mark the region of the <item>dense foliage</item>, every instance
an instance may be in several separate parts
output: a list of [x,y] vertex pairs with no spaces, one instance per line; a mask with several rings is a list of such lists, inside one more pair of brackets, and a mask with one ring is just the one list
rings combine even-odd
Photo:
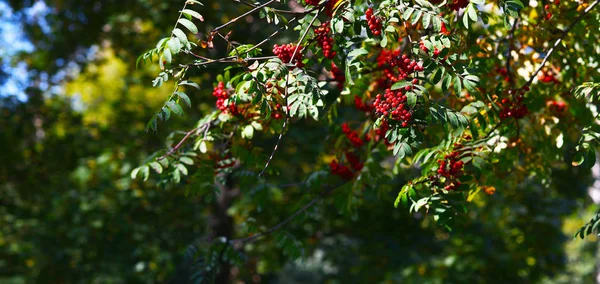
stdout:
[[[574,255],[567,256],[565,246],[574,233],[582,238],[596,232],[600,218],[596,215],[588,224],[581,214],[591,215],[585,191],[596,177],[590,170],[595,164],[600,132],[598,122],[600,19],[596,1],[564,2],[391,0],[387,1],[191,1],[139,1],[124,11],[117,1],[105,1],[97,6],[62,0],[48,17],[50,27],[73,26],[55,37],[45,37],[35,25],[28,31],[37,50],[28,67],[43,75],[65,72],[59,61],[71,61],[84,68],[59,82],[67,96],[51,95],[39,85],[29,88],[27,103],[5,98],[2,104],[2,163],[13,166],[0,168],[3,226],[0,237],[0,273],[13,281],[33,279],[44,282],[233,282],[382,282],[588,282],[594,278],[595,243],[581,241],[567,244]],[[98,51],[91,60],[80,50],[96,43]],[[157,41],[149,51],[141,52],[151,39]],[[69,13],[80,8],[83,18]],[[67,44],[79,36],[78,46]]]

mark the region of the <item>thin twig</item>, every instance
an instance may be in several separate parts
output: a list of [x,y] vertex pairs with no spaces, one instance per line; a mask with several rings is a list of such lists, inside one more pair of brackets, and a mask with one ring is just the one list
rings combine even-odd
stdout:
[[518,16],[514,21],[508,37],[508,46],[506,62],[505,66],[508,78],[509,78],[509,82],[511,85],[514,90],[515,84],[515,82],[512,73],[511,69],[512,49],[514,34],[520,18]]
[[243,244],[252,242],[262,237],[270,234],[276,231],[291,221],[296,217],[307,210],[315,204],[315,203],[335,189],[341,187],[346,183],[333,187],[324,191],[298,210],[281,222],[272,227],[265,231],[254,235],[249,237],[230,240],[229,243],[232,244],[240,243]]
[[549,49],[544,58],[541,64],[537,70],[533,73],[531,77],[523,87],[529,86],[533,81],[537,74],[541,71],[548,60],[556,48],[566,36],[571,29],[573,29],[576,24],[583,19],[583,17],[589,13],[600,1],[600,0],[596,0],[591,4],[580,14],[578,18],[575,19],[567,29],[563,31],[561,36],[557,39],[553,46]]
[[[314,8],[309,10],[299,11],[295,11],[283,10],[272,8],[271,9],[275,12],[283,14],[296,15],[302,15],[307,14],[313,11],[317,8],[316,7]],[[252,7],[257,7],[256,5],[243,1],[237,0],[233,0],[236,2]]]
[[[277,140],[275,145],[270,156],[267,161],[264,167],[258,176],[260,179],[268,167],[274,156],[282,139],[284,132],[289,121],[289,111],[286,112],[286,117],[283,124]],[[319,10],[312,19],[304,33],[301,37],[294,51],[288,64],[291,64],[294,60],[297,53],[302,43],[309,31],[312,27],[320,12]],[[285,98],[285,106],[287,109],[288,103],[288,90],[289,76],[290,72],[288,71],[286,77],[285,92],[284,90]]]
[[237,17],[218,27],[214,29],[213,28],[213,32],[216,32],[224,28],[229,25],[234,23],[240,19],[250,14],[271,4],[278,0],[271,0],[267,2],[255,7],[247,12]]
[[183,143],[194,133],[198,131],[204,131],[205,135],[210,127],[211,122],[213,121],[210,121],[189,131],[185,133],[184,137],[172,148],[165,154],[162,156],[157,158],[157,160],[161,160],[175,153],[178,149],[182,147]]

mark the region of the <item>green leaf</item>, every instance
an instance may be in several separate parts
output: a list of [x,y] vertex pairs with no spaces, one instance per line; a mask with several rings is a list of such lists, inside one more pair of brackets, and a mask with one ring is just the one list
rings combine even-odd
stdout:
[[176,169],[184,175],[188,175],[188,171],[186,167],[184,167],[186,166],[180,163],[179,163],[175,165]]
[[199,90],[200,90],[200,86],[198,84],[188,80],[184,81],[182,81],[178,84],[180,85],[184,85],[191,86]]
[[468,5],[467,9],[467,13],[470,19],[474,22],[476,22],[478,18],[477,13],[477,11],[474,5],[472,3]]
[[175,28],[173,31],[173,33],[182,44],[185,45],[188,43],[187,35],[180,29],[179,28]]
[[184,156],[182,157],[180,157],[179,160],[182,164],[183,163],[189,165],[193,165],[194,163],[194,162],[191,158]]
[[181,46],[179,39],[177,38],[171,37],[167,43],[167,45],[172,54],[177,54],[180,52]]
[[166,104],[170,110],[174,112],[174,113],[178,115],[183,116],[184,113],[182,108],[175,101],[171,100],[170,100],[166,102]]
[[411,85],[411,82],[404,80],[396,82],[392,85],[391,90],[403,89],[404,88]]
[[155,161],[149,164],[154,170],[156,172],[159,174],[161,174],[163,170],[163,168],[160,163],[159,163]]
[[416,104],[417,100],[417,95],[413,92],[409,92],[406,94],[407,98],[407,103],[410,108],[414,108]]
[[254,131],[254,127],[251,126],[253,125],[248,125],[243,128],[241,135],[242,133],[242,138],[248,139],[252,139],[253,137]]
[[404,11],[404,12],[402,16],[405,21],[409,20],[409,18],[410,18],[412,14],[415,10],[415,9],[410,7],[408,8]]
[[459,76],[455,76],[453,80],[453,88],[454,86],[455,95],[458,96],[461,94],[462,90],[461,81]]
[[167,63],[171,63],[172,59],[172,55],[170,49],[166,48],[168,49],[164,49],[163,53],[163,57],[164,59]]
[[204,20],[203,16],[197,12],[189,9],[185,9],[181,11],[183,13],[191,16],[203,22]]
[[198,33],[198,29],[195,24],[194,24],[190,21],[186,19],[182,18],[181,17],[178,21],[178,23],[182,25],[188,29],[188,30],[194,34],[196,34]]
[[176,92],[175,94],[182,100],[183,100],[188,107],[191,107],[191,101],[190,99],[185,93],[181,92]]

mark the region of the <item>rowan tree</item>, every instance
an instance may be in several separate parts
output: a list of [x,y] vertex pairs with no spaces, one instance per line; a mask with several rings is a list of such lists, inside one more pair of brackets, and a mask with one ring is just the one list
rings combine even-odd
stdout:
[[[394,0],[386,1],[336,0],[308,1],[237,1],[246,11],[222,23],[205,22],[203,16],[215,8],[200,1],[188,0],[174,18],[174,29],[136,62],[156,61],[161,71],[153,82],[154,87],[173,88],[173,92],[147,124],[147,130],[155,130],[162,122],[194,105],[194,97],[203,92],[214,96],[214,109],[204,109],[204,118],[189,122],[191,129],[170,134],[166,149],[158,151],[132,172],[132,177],[155,178],[162,187],[189,183],[192,193],[206,197],[212,219],[210,235],[200,238],[189,252],[198,269],[193,278],[223,281],[242,275],[261,274],[261,252],[280,248],[287,259],[294,260],[323,237],[315,215],[328,213],[331,208],[345,218],[355,218],[358,212],[376,198],[390,202],[389,211],[406,210],[423,222],[434,221],[448,230],[456,230],[484,214],[486,204],[518,196],[520,190],[544,189],[554,193],[559,186],[552,179],[560,171],[576,171],[594,166],[600,129],[597,123],[598,77],[600,14],[595,9],[599,1],[472,1]],[[251,42],[239,41],[236,30],[246,22],[259,21],[271,35]],[[596,231],[598,217],[576,233],[582,237]],[[193,78],[213,78],[213,89],[203,89]],[[203,72],[210,64],[222,68],[219,75]],[[275,205],[287,209],[288,215],[273,214]],[[286,230],[289,223],[305,224]]]

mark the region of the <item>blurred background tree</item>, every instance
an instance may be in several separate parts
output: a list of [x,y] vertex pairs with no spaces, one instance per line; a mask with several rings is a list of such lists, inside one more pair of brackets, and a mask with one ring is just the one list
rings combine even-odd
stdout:
[[[0,6],[0,30],[5,43],[0,48],[2,58],[0,104],[0,283],[149,283],[187,280],[193,272],[186,269],[186,253],[210,233],[213,198],[196,184],[169,186],[131,180],[130,172],[152,152],[165,146],[162,138],[175,129],[186,129],[215,105],[209,91],[190,92],[194,103],[184,117],[161,126],[158,133],[143,133],[145,123],[161,105],[171,90],[152,88],[150,83],[159,68],[149,65],[137,70],[134,61],[150,44],[168,35],[182,1],[139,0],[131,1],[1,1]],[[593,215],[595,207],[588,196],[588,188],[597,178],[588,170],[558,167],[553,171],[554,187],[545,187],[535,180],[529,180],[475,202],[480,209],[469,213],[468,220],[453,232],[449,232],[419,215],[393,209],[389,201],[395,198],[399,180],[382,187],[383,200],[366,191],[352,214],[343,214],[338,205],[325,200],[305,215],[293,221],[277,236],[257,242],[249,256],[249,264],[232,272],[233,276],[246,282],[311,283],[330,281],[334,283],[410,282],[415,283],[505,282],[590,283],[597,278],[598,249],[595,238],[573,241],[571,234]],[[227,213],[235,223],[247,226],[276,223],[306,202],[303,190],[275,187],[256,188],[244,199],[233,204]],[[325,136],[328,130],[303,122],[315,130],[307,134],[299,127],[290,130],[283,155],[291,159],[274,161],[276,168],[288,167],[290,172],[310,173],[315,170],[313,159],[322,149],[307,142]],[[211,25],[238,14],[244,7],[232,1],[208,1],[205,22]],[[251,21],[235,34],[238,39],[261,39],[273,31],[261,28],[259,21]],[[284,255],[292,253],[273,243],[286,238],[297,243],[299,261],[289,263]],[[211,89],[217,71],[207,67],[204,72],[191,75],[206,89]],[[287,183],[293,175],[282,172],[274,182]],[[272,206],[260,207],[259,199],[268,199]],[[273,140],[267,137],[264,145],[267,152]]]

